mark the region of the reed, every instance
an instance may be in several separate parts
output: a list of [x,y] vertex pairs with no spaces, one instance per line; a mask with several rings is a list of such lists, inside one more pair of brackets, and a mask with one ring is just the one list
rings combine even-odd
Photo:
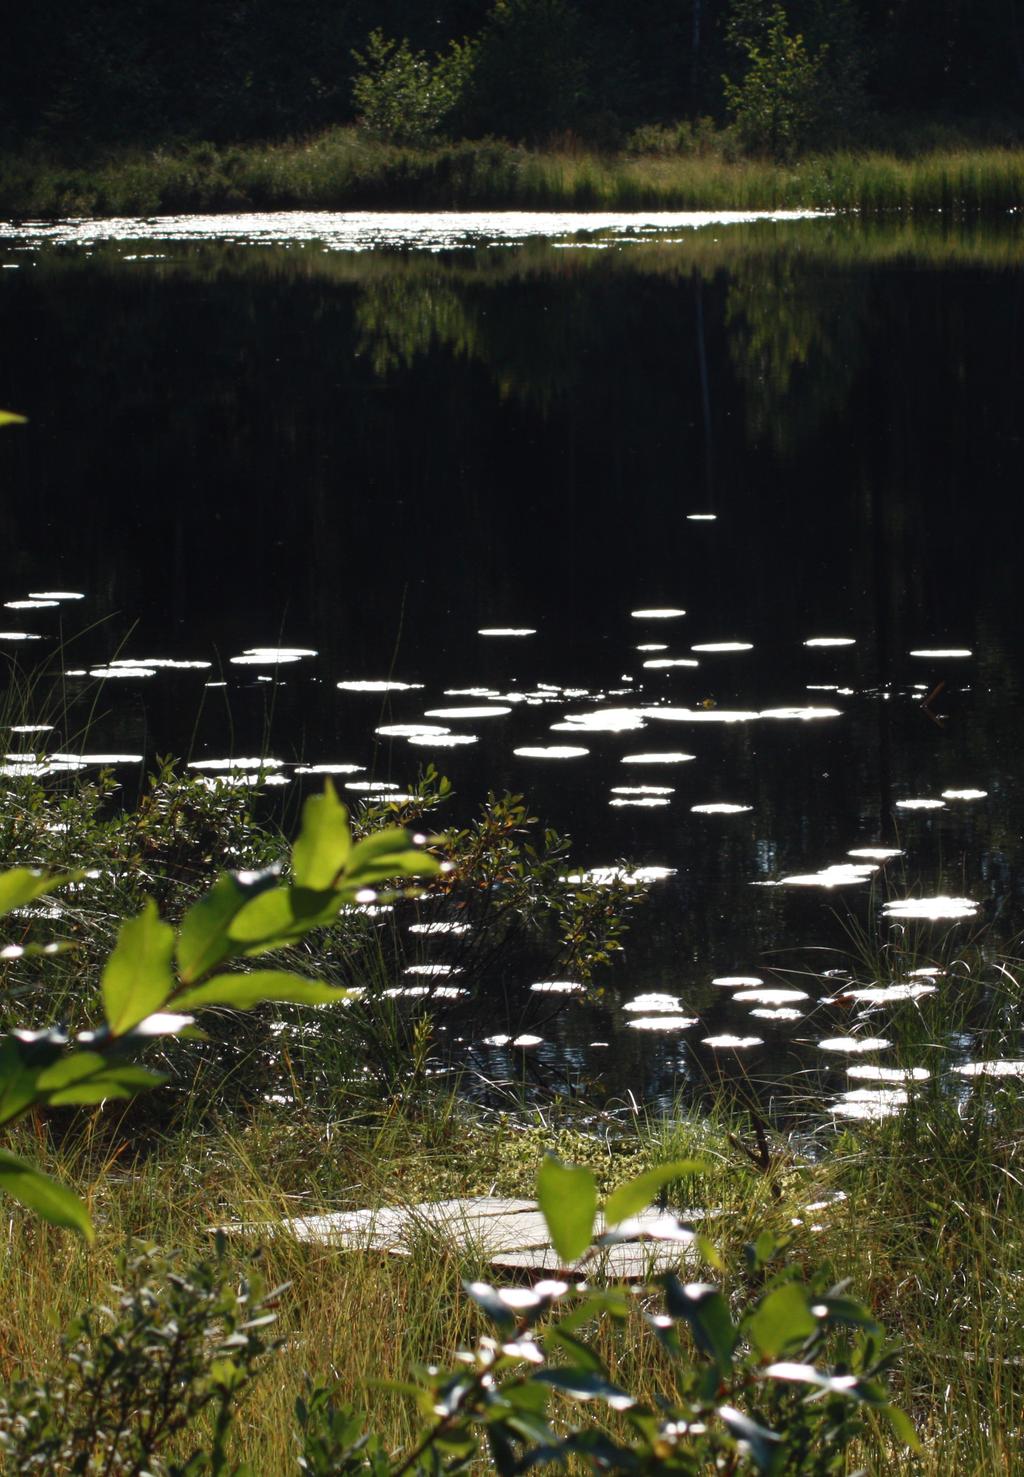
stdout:
[[179,212],[278,209],[438,208],[725,209],[829,208],[863,213],[938,212],[958,218],[1004,213],[1024,205],[1024,149],[1001,147],[947,147],[910,154],[841,151],[805,157],[790,164],[730,157],[723,151],[682,154],[597,153],[578,147],[532,151],[497,140],[467,141],[420,149],[386,145],[350,129],[335,129],[308,140],[221,146],[204,143],[147,152],[127,150],[85,163],[63,164],[40,154],[0,160],[0,211],[11,217],[110,216]]

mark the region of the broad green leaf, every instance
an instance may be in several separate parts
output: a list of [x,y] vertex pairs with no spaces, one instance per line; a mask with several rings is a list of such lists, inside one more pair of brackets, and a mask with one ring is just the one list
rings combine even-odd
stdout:
[[24,1061],[18,1042],[11,1036],[5,1036],[0,1043],[0,1124],[10,1121],[29,1108],[36,1098],[36,1081],[41,1066],[31,1066]]
[[856,1299],[845,1296],[828,1296],[815,1299],[815,1306],[826,1310],[824,1316],[829,1324],[853,1326],[877,1333],[881,1331],[879,1323],[865,1305]]
[[314,892],[307,889],[280,887],[262,893],[245,904],[228,924],[228,936],[250,953],[262,952],[285,945],[301,937],[312,928],[331,924],[335,919],[344,901],[336,891]]
[[597,1208],[597,1191],[594,1176],[586,1168],[566,1166],[550,1154],[542,1161],[537,1178],[537,1199],[556,1253],[566,1262],[576,1261],[591,1245]]
[[16,413],[4,410],[0,410],[0,427],[12,424],[27,424],[27,417]]
[[192,906],[185,915],[179,928],[177,944],[177,960],[181,978],[186,984],[190,984],[235,952],[235,944],[228,932],[229,923],[254,895],[253,888],[243,886],[234,874],[222,873],[216,880],[209,892]]
[[292,848],[293,873],[296,884],[315,890],[322,890],[332,886],[344,867],[352,847],[347,808],[339,800],[332,783],[328,778],[323,794],[310,796],[303,806],[301,831]]
[[680,1160],[658,1166],[617,1187],[608,1198],[604,1212],[605,1220],[608,1226],[613,1226],[639,1213],[650,1204],[665,1185],[681,1178],[706,1172],[707,1166],[699,1160]]
[[693,1337],[699,1348],[713,1360],[718,1370],[723,1373],[730,1368],[736,1340],[736,1331],[732,1323],[727,1302],[719,1289],[711,1284],[701,1283],[681,1284],[674,1275],[670,1274],[662,1279],[665,1288],[667,1309],[672,1317],[684,1319],[690,1326]]
[[887,1404],[882,1411],[897,1439],[905,1445],[915,1451],[920,1451],[922,1447],[920,1439],[911,1419],[901,1408],[891,1404]]
[[160,1010],[176,985],[170,965],[175,942],[173,929],[160,919],[155,903],[150,898],[141,914],[122,925],[116,945],[103,971],[101,987],[107,1022],[112,1033],[118,1036],[146,1017]]
[[166,1076],[132,1064],[110,1063],[100,1054],[91,1052],[76,1052],[38,1073],[35,1085],[40,1096],[51,1106],[82,1105],[101,1102],[111,1098],[129,1098],[144,1090],[155,1087],[167,1080]]
[[626,1410],[637,1404],[632,1396],[597,1373],[571,1368],[557,1368],[539,1371],[532,1376],[533,1382],[547,1385],[560,1391],[575,1400],[586,1401],[597,1398],[605,1401],[613,1410]]
[[744,1322],[744,1331],[762,1358],[774,1359],[787,1348],[801,1344],[817,1331],[817,1321],[810,1309],[807,1291],[800,1283],[788,1282],[768,1292]]
[[299,976],[286,971],[263,970],[246,973],[219,975],[176,996],[173,1002],[176,1008],[191,1010],[220,1004],[244,1011],[267,1000],[309,1005],[340,1003],[351,995],[349,990]]
[[0,1150],[0,1187],[18,1201],[50,1223],[76,1231],[90,1242],[94,1239],[94,1231],[84,1203],[70,1190],[7,1151]]
[[34,869],[19,867],[0,873],[0,916],[27,904],[39,897],[74,879],[77,874],[46,874]]
[[410,846],[410,834],[402,828],[389,828],[370,835],[353,847],[346,866],[344,881],[346,888],[355,890],[397,877],[423,877],[436,875],[440,869],[440,863],[426,851]]
[[721,1406],[717,1412],[734,1437],[745,1442],[750,1450],[750,1454],[759,1472],[769,1474],[775,1469],[780,1455],[780,1445],[782,1438],[776,1433],[754,1421],[750,1417],[730,1406]]

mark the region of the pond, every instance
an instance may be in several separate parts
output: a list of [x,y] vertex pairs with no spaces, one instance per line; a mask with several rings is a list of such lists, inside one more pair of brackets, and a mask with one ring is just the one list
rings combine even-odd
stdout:
[[[495,979],[492,996],[448,1026],[491,1080],[532,1074],[567,1089],[661,1099],[721,1076],[765,1097],[805,1073],[827,1088],[839,1117],[871,1116],[902,1104],[918,1073],[978,1056],[951,999],[987,948],[1011,948],[1020,928],[1022,400],[1024,396],[1022,226],[691,213],[670,217],[295,215],[0,226],[0,401],[32,421],[0,442],[0,526],[6,551],[0,655],[24,669],[58,641],[77,732],[10,735],[8,751],[110,755],[129,789],[158,752],[204,764],[245,755],[275,758],[273,777],[290,796],[330,767],[352,801],[377,784],[400,794],[428,762],[452,779],[462,814],[492,789],[526,793],[534,814],[571,835],[580,872],[629,862],[659,879],[602,996],[530,990],[531,978]],[[1004,1076],[1021,1053],[1015,1015],[997,1046]],[[450,939],[422,939],[423,960],[444,964]],[[857,937],[877,951],[855,964]],[[900,943],[899,967],[878,947]]]

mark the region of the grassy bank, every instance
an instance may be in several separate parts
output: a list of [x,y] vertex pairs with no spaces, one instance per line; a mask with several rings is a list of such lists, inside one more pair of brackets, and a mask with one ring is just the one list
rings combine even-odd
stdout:
[[[799,1074],[806,1116],[799,1140],[746,1115],[743,1092],[722,1083],[700,1109],[658,1113],[550,1102],[512,1112],[474,1108],[424,1070],[417,1037],[393,1028],[371,1035],[372,1014],[345,1010],[289,1032],[207,1012],[206,1069],[189,1082],[183,1070],[158,1095],[169,1111],[141,1116],[137,1105],[49,1110],[10,1129],[4,1143],[43,1163],[86,1195],[99,1237],[91,1249],[7,1202],[0,1289],[5,1311],[0,1383],[59,1367],[61,1330],[85,1304],[106,1301],[123,1252],[139,1238],[179,1249],[186,1263],[210,1254],[212,1227],[233,1221],[271,1228],[228,1242],[229,1266],[241,1277],[257,1246],[266,1283],[290,1285],[280,1307],[284,1346],[244,1407],[233,1455],[261,1474],[295,1471],[294,1403],[312,1380],[363,1410],[393,1453],[407,1452],[422,1426],[408,1392],[394,1387],[417,1361],[450,1365],[454,1351],[484,1329],[462,1282],[492,1275],[480,1253],[424,1238],[405,1259],[297,1243],[280,1224],[288,1216],[476,1195],[529,1196],[545,1152],[591,1168],[604,1192],[650,1165],[697,1157],[708,1167],[686,1189],[720,1260],[700,1269],[739,1305],[753,1286],[744,1248],[764,1229],[787,1241],[787,1256],[807,1274],[819,1268],[866,1300],[901,1348],[893,1377],[897,1398],[919,1427],[924,1454],[911,1457],[884,1433],[858,1459],[875,1473],[994,1477],[1015,1471],[1024,1398],[1018,1331],[1024,1318],[1024,1094],[1017,1067],[1022,965],[1004,956],[973,961],[951,934],[947,967],[958,970],[955,997],[904,1003],[889,1021],[898,1042],[877,1083],[908,1088],[907,1072],[950,1033],[1008,1069],[964,1078],[938,1069],[910,1079],[904,1111],[876,1119],[871,1076],[863,1120],[831,1121],[807,1071]],[[62,957],[55,999],[49,960],[5,959],[1,980],[8,1023],[88,1015],[96,974],[119,916],[137,909],[143,892],[159,891],[164,912],[172,915],[231,857],[270,861],[282,846],[279,832],[252,821],[247,794],[165,774],[148,787],[139,810],[111,810],[107,786],[72,783],[55,794],[18,776],[0,798],[0,823],[10,859],[61,866],[99,862],[102,898],[81,887],[60,914],[16,919],[24,943],[35,926],[63,934],[78,947]],[[525,815],[496,804],[447,843],[459,876],[478,892],[497,874],[512,893]],[[643,1401],[655,1401],[665,1371],[651,1357],[644,1298],[623,1325],[596,1335],[611,1376]],[[354,967],[379,985],[378,1007],[404,964],[362,919],[317,946],[317,969]],[[919,956],[879,955],[869,939],[852,939],[849,962],[856,977],[904,976]],[[499,918],[493,920],[486,959],[516,943]],[[524,880],[527,893],[553,884],[536,858]],[[417,813],[429,812],[440,786],[426,784]],[[359,818],[368,828],[390,817],[385,806]],[[186,1061],[199,1061],[201,1043],[187,1043]]]
[[831,208],[861,211],[940,211],[957,216],[1004,212],[1024,205],[1024,150],[999,148],[929,150],[913,156],[877,152],[812,155],[790,164],[727,158],[714,150],[701,154],[601,154],[575,148],[566,152],[528,150],[499,141],[465,142],[417,150],[375,142],[353,129],[335,129],[309,141],[237,146],[194,145],[175,150],[127,151],[68,166],[43,156],[6,157],[0,164],[0,213],[13,218],[285,209],[638,209],[734,209]]
[[[1014,1471],[1024,1388],[1017,1349],[1024,1299],[1020,1286],[1019,1099],[1001,1090],[965,1121],[935,1100],[920,1117],[861,1127],[832,1141],[816,1163],[779,1151],[767,1171],[756,1170],[738,1146],[746,1136],[738,1121],[589,1122],[585,1132],[541,1116],[534,1120],[480,1119],[452,1099],[437,1098],[426,1115],[351,1103],[329,1122],[293,1110],[231,1120],[201,1134],[168,1136],[141,1158],[115,1135],[105,1156],[90,1151],[87,1141],[56,1154],[63,1170],[90,1188],[100,1236],[92,1251],[19,1215],[11,1220],[0,1278],[6,1323],[0,1376],[38,1371],[58,1359],[58,1330],[83,1303],[102,1298],[117,1273],[116,1257],[134,1237],[158,1237],[191,1258],[209,1253],[208,1227],[229,1219],[275,1223],[283,1216],[452,1195],[530,1193],[541,1156],[547,1148],[592,1167],[605,1188],[620,1182],[645,1165],[697,1151],[711,1167],[697,1191],[718,1212],[709,1227],[725,1271],[705,1270],[738,1298],[749,1291],[742,1248],[764,1228],[791,1238],[790,1253],[806,1270],[825,1266],[836,1279],[848,1277],[903,1347],[894,1381],[900,1400],[913,1415],[926,1446],[920,1459],[891,1448],[862,1454],[872,1472],[1001,1475]],[[335,1385],[341,1397],[373,1412],[373,1425],[395,1453],[408,1448],[418,1425],[409,1396],[377,1383],[403,1380],[416,1360],[443,1362],[483,1328],[461,1289],[462,1279],[491,1275],[480,1257],[426,1240],[406,1259],[297,1244],[286,1236],[262,1237],[262,1269],[270,1284],[291,1283],[281,1311],[286,1346],[243,1411],[238,1450],[262,1473],[294,1471],[293,1403],[310,1379]],[[622,1334],[604,1338],[601,1349],[616,1379],[641,1397],[653,1397],[659,1374],[640,1356],[646,1337],[640,1311]],[[232,1243],[228,1256],[241,1272],[253,1247]]]

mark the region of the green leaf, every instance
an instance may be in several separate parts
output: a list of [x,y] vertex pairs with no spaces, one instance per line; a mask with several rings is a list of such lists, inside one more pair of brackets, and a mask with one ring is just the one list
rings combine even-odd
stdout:
[[768,1292],[744,1322],[744,1331],[762,1358],[774,1359],[787,1348],[801,1344],[817,1331],[817,1321],[810,1309],[807,1291],[800,1283],[788,1282]]
[[912,1450],[917,1451],[922,1450],[921,1442],[913,1423],[907,1414],[901,1408],[891,1404],[887,1404],[882,1411],[897,1439]]
[[0,916],[27,904],[39,897],[74,879],[77,874],[47,874],[34,869],[19,867],[0,873]]
[[27,424],[27,417],[19,414],[3,410],[0,410],[0,427],[12,424]]
[[73,1230],[91,1242],[94,1238],[94,1231],[84,1203],[70,1190],[7,1151],[0,1150],[0,1187],[18,1201],[50,1223]]
[[761,1473],[770,1474],[776,1466],[779,1458],[781,1437],[774,1432],[754,1421],[750,1417],[730,1406],[721,1406],[717,1412],[734,1437],[746,1443],[755,1464]]
[[222,1005],[241,1010],[246,1010],[265,1001],[274,1001],[310,1005],[338,1003],[350,997],[352,991],[301,977],[286,971],[263,970],[248,973],[219,975],[176,996],[173,1002],[176,1009],[192,1010],[213,1005]]
[[179,929],[177,944],[177,960],[182,982],[190,984],[235,952],[236,946],[228,931],[230,922],[250,899],[272,883],[275,874],[263,873],[264,887],[244,886],[236,874],[222,873],[216,880],[209,892],[192,906],[185,915]]
[[626,1410],[637,1404],[631,1395],[607,1380],[604,1376],[588,1371],[569,1368],[556,1368],[537,1372],[532,1377],[534,1383],[547,1385],[576,1400],[585,1401],[597,1398],[605,1401],[613,1410]]
[[326,926],[334,921],[344,900],[336,891],[312,892],[307,889],[280,887],[262,893],[246,903],[229,923],[228,934],[233,941],[243,946],[247,953],[263,952],[293,942],[315,927]]
[[537,1196],[540,1209],[556,1252],[566,1262],[576,1261],[591,1245],[597,1208],[597,1191],[594,1176],[586,1168],[566,1166],[550,1154],[542,1161],[537,1180]]
[[639,1213],[651,1203],[666,1184],[684,1177],[706,1172],[707,1166],[699,1160],[680,1160],[658,1166],[617,1187],[608,1198],[604,1212],[606,1225],[613,1226]]
[[310,796],[303,807],[301,831],[292,848],[293,878],[298,885],[316,890],[323,890],[333,885],[344,867],[352,847],[347,808],[339,800],[332,782],[328,778],[323,794]]
[[719,1289],[713,1285],[704,1283],[681,1284],[672,1273],[662,1278],[666,1294],[666,1305],[671,1316],[684,1319],[689,1325],[697,1346],[713,1360],[718,1370],[723,1373],[730,1368],[737,1335],[730,1316],[727,1302]]
[[122,925],[116,945],[102,973],[101,986],[106,1017],[111,1032],[116,1035],[122,1034],[144,1018],[158,1011],[165,1004],[175,985],[170,965],[175,942],[173,929],[160,919],[155,903],[150,898],[141,914]]
[[555,1343],[567,1351],[571,1357],[575,1368],[597,1373],[604,1374],[604,1365],[598,1355],[585,1343],[563,1328],[558,1323],[554,1323],[545,1331],[545,1340],[549,1343]]
[[410,846],[410,834],[402,828],[389,828],[369,835],[352,848],[346,867],[344,881],[347,889],[355,890],[398,877],[423,877],[438,874],[441,864],[425,851]]
[[167,1080],[166,1076],[132,1064],[108,1063],[103,1056],[92,1052],[76,1052],[40,1072],[36,1078],[35,1087],[40,1097],[51,1106],[86,1105],[114,1098],[131,1098],[141,1091],[155,1087]]

